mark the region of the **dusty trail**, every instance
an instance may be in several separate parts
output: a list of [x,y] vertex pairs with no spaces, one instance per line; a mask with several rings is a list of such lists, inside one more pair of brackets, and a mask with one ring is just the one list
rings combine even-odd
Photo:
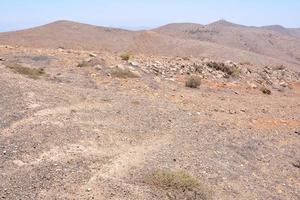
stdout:
[[112,159],[109,163],[103,166],[103,168],[92,177],[86,185],[91,187],[96,184],[98,178],[103,178],[109,180],[117,181],[121,182],[124,177],[128,176],[128,174],[132,168],[141,168],[146,163],[148,158],[152,155],[160,151],[162,147],[166,146],[172,143],[175,136],[170,134],[166,134],[164,135],[158,136],[144,142],[140,145],[126,149],[126,151],[121,153],[117,156]]

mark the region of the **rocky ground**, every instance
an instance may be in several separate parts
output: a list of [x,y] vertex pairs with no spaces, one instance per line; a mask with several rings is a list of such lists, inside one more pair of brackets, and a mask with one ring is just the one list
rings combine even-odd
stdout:
[[[284,66],[255,66],[250,63],[236,63],[232,61],[218,63],[206,58],[180,57],[148,57],[141,55],[135,55],[128,61],[122,60],[120,56],[106,53],[68,50],[62,48],[53,50],[4,46],[0,46],[0,184],[0,198],[5,199],[138,199],[198,199],[247,200],[251,199],[266,200],[300,199],[300,73],[286,69]],[[186,81],[193,76],[201,78],[201,85],[197,88],[186,87]]]

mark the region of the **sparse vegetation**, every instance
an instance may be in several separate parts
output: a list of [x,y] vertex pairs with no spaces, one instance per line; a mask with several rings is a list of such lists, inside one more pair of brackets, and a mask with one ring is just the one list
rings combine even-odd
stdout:
[[240,62],[240,65],[252,66],[250,65],[252,64],[248,61],[244,61],[246,62]]
[[32,60],[38,62],[40,62],[49,61],[51,58],[47,56],[39,55],[41,56],[36,56],[32,57]]
[[261,90],[263,94],[271,95],[272,94],[271,90],[265,87],[262,87]]
[[7,64],[6,66],[14,72],[19,74],[24,75],[29,78],[33,79],[37,79],[46,74],[44,69],[42,68],[31,68],[22,66],[19,64]]
[[121,59],[124,61],[129,61],[131,57],[132,56],[128,53],[124,53],[120,55]]
[[201,84],[201,78],[198,76],[191,76],[187,79],[186,83],[186,87],[193,88],[198,88]]
[[134,72],[128,69],[114,68],[116,69],[112,70],[111,75],[114,77],[126,79],[127,78],[138,78],[141,76],[136,72]]
[[87,62],[82,62],[78,64],[77,67],[80,68],[88,67],[89,65],[89,63]]
[[283,65],[278,66],[274,67],[274,70],[279,70],[277,71],[285,70],[287,68]]
[[154,172],[150,178],[151,183],[156,186],[159,187],[166,189],[167,188],[180,189],[184,189],[191,190],[199,186],[199,184],[197,180],[193,178],[189,175],[182,171],[174,171],[164,170],[160,170],[155,172]]
[[241,69],[237,68],[238,67],[234,67],[231,69],[231,73],[229,75],[234,78],[236,78],[240,77],[242,72]]
[[209,65],[207,66],[216,70],[221,71],[228,75],[232,77],[239,77],[241,75],[241,71],[238,67],[234,66],[230,66],[223,64],[225,63],[210,62],[206,65]]
[[300,169],[300,160],[297,161],[292,164],[294,167],[295,167]]
[[81,68],[88,67],[93,67],[97,65],[103,66],[105,63],[105,61],[103,60],[98,60],[97,58],[93,58],[91,59],[83,60],[83,61],[77,64],[77,67]]
[[140,102],[136,100],[137,101],[132,101],[132,104],[136,105],[140,105],[141,103]]
[[206,189],[194,178],[190,175],[182,171],[160,170],[158,170],[152,174],[148,177],[147,182],[151,185],[155,187],[160,188],[166,191],[168,191],[167,196],[170,199],[175,199],[179,198],[179,199],[183,198],[186,199],[186,198],[190,199],[190,197],[196,200],[207,200],[211,199],[211,192]]
[[[0,33],[0,159],[1,167],[0,199],[56,199],[167,200],[260,200],[300,199],[300,139],[300,28],[298,40],[298,31],[275,26],[258,28],[230,24],[224,20],[207,26],[188,23],[177,23],[147,30],[133,31],[95,26],[75,22],[61,21],[24,31]],[[94,1],[77,10],[70,4],[73,13],[81,12],[88,18],[94,18],[97,13],[88,13],[90,6],[98,7]],[[149,9],[147,15],[163,18],[167,11],[158,13],[146,6],[136,11],[144,20],[140,10]],[[191,3],[181,3],[178,18],[194,4],[195,9],[201,6]],[[245,8],[237,6],[230,12],[238,18]],[[123,12],[109,13],[122,23],[126,7]],[[213,9],[221,12],[227,5],[218,10],[213,4],[210,16],[221,16],[223,13],[213,13]],[[175,7],[176,1],[166,5],[158,4],[168,9]],[[12,3],[7,11],[18,17],[13,11],[16,6]],[[275,46],[268,44],[268,33]],[[60,8],[66,17],[68,8]],[[135,7],[129,1],[125,2],[127,7]],[[4,14],[9,22],[13,21],[12,17]],[[49,3],[43,7],[55,7]],[[273,9],[266,4],[266,9]]]

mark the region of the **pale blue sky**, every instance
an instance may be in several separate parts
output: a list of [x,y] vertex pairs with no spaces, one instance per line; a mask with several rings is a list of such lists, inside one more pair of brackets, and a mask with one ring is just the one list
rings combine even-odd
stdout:
[[207,24],[219,19],[223,19],[240,24],[256,26],[276,24],[282,25],[288,27],[300,27],[300,0],[146,0],[64,0],[1,0],[0,6],[0,31],[5,31],[21,29],[35,26],[62,19],[87,23],[96,25],[129,28],[152,27],[175,22],[191,22],[203,24]]

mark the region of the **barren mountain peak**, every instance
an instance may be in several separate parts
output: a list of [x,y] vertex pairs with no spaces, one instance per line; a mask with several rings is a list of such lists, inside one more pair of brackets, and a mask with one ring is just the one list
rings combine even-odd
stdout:
[[217,21],[207,25],[211,26],[213,25],[216,26],[243,26],[238,24],[237,24],[227,21],[223,19],[221,19]]
[[63,24],[74,23],[78,24],[80,22],[77,22],[69,20],[56,20],[58,21],[54,21],[48,24]]
[[200,24],[196,23],[182,22],[180,23],[171,23],[163,26],[203,26]]
[[181,29],[189,29],[202,28],[203,26],[203,25],[195,23],[172,23],[165,25],[158,28],[157,28],[158,30],[167,29],[174,29],[172,30]]
[[84,23],[78,22],[67,20],[58,20],[44,25],[45,26],[58,26],[62,27],[75,26],[89,26],[91,27],[95,25],[92,25]]
[[282,31],[287,31],[287,28],[284,27],[280,25],[270,25],[266,26],[262,26],[261,28],[267,29],[267,30]]

